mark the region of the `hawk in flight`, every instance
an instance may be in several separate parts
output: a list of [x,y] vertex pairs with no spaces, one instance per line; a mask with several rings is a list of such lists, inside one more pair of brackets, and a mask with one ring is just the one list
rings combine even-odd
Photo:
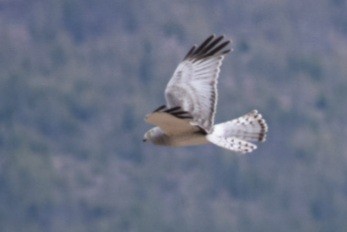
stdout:
[[176,146],[184,146],[205,144],[210,142],[216,145],[232,151],[243,153],[249,153],[258,147],[251,142],[265,142],[268,127],[261,114],[254,110],[238,118],[219,124],[214,124],[217,102],[217,83],[221,65],[224,58],[230,51],[229,45],[231,41],[225,40],[223,36],[217,37],[212,35],[198,46],[194,45],[189,51],[183,60],[178,66],[175,71],[165,90],[166,105],[161,106],[146,116],[145,121],[156,126],[145,133],[143,141],[149,141],[157,145]]

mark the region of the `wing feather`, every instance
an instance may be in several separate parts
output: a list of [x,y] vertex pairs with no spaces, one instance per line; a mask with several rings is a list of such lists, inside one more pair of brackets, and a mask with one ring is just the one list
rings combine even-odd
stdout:
[[200,45],[198,47],[194,45],[187,54],[182,62],[178,66],[175,71],[165,90],[165,96],[168,107],[180,106],[184,111],[188,111],[193,116],[193,122],[205,130],[210,131],[214,123],[214,119],[217,100],[217,83],[221,65],[225,55],[231,50],[226,48],[231,41],[227,40],[225,41],[223,36],[216,37],[212,34]]

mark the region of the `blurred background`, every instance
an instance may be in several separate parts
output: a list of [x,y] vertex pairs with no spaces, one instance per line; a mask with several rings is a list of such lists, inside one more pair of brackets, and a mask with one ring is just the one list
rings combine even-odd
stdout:
[[[176,231],[346,231],[347,225],[347,75],[347,0],[183,0],[171,1],[149,0],[0,0],[0,230],[5,232],[66,231],[129,231],[133,232]],[[261,112],[269,124],[268,140],[253,153],[241,156],[211,145],[175,149],[156,146],[142,142],[143,133],[151,127],[144,122],[143,117],[164,102],[163,91],[176,66],[193,44],[201,42],[212,33],[223,34],[232,39],[234,51],[225,59],[219,82],[219,103],[216,122],[226,121],[255,109]]]

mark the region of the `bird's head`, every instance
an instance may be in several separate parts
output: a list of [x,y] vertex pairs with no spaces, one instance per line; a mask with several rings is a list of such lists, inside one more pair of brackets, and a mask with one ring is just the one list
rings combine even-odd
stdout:
[[158,145],[165,145],[167,137],[163,131],[158,127],[155,127],[149,130],[144,134],[143,141],[144,142],[150,141],[151,142]]

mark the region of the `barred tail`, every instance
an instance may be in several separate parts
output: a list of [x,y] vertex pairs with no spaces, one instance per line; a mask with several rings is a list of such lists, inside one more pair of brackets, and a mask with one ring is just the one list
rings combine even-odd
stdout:
[[250,142],[264,142],[266,139],[266,134],[268,130],[268,127],[266,123],[261,114],[258,113],[256,109],[251,112],[236,119],[215,125],[213,129],[212,133],[207,136],[207,139],[211,142],[226,149],[243,153],[247,153],[252,151],[258,147]]

